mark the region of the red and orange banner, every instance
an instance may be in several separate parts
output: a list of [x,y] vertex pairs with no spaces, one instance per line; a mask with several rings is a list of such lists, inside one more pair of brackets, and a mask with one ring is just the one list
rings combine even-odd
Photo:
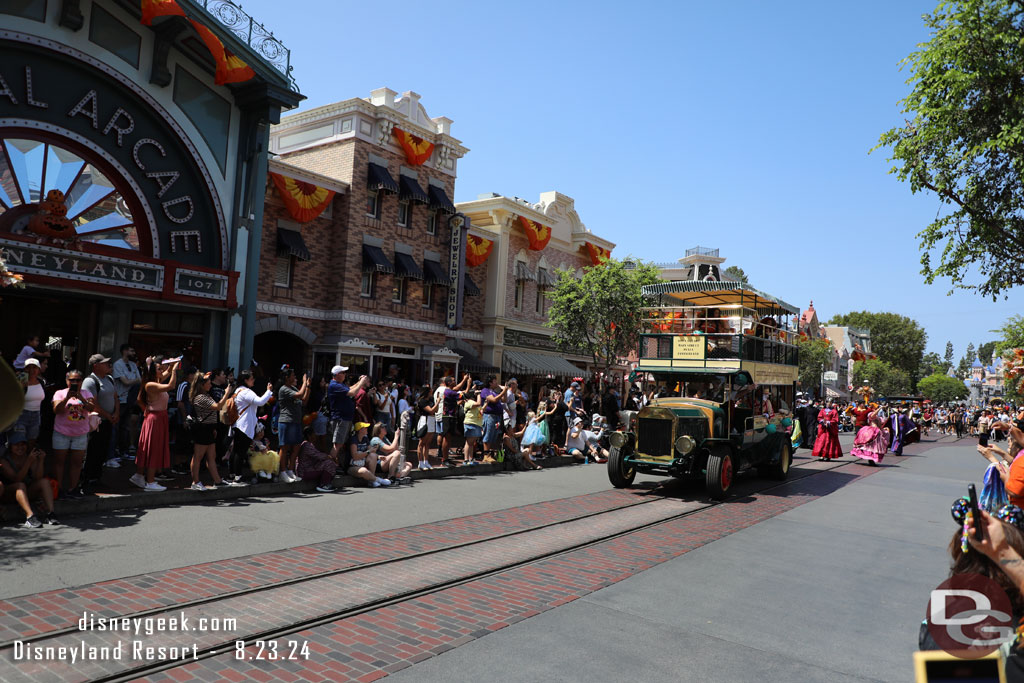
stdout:
[[543,250],[547,245],[551,238],[552,232],[550,227],[530,220],[522,216],[517,216],[519,223],[523,228],[528,238],[530,250]]
[[434,143],[425,140],[408,132],[395,127],[393,130],[393,134],[402,148],[406,156],[408,163],[415,165],[421,165],[429,159],[435,147]]
[[175,0],[142,0],[141,5],[142,14],[141,23],[146,26],[150,26],[155,18],[163,16],[179,16],[186,17],[185,13]]
[[228,51],[218,37],[205,26],[194,20],[189,20],[213,56],[216,64],[215,83],[219,85],[230,83],[244,82],[253,78],[256,74],[244,61]]
[[591,261],[594,266],[603,265],[610,257],[611,251],[586,241],[585,245],[590,257]]
[[271,172],[270,175],[279,194],[284,202],[290,216],[297,221],[304,223],[317,218],[328,207],[336,192],[310,183],[283,176],[277,173]]
[[494,242],[487,239],[470,234],[467,235],[466,252],[466,262],[468,266],[473,267],[479,266],[485,262],[491,253]]

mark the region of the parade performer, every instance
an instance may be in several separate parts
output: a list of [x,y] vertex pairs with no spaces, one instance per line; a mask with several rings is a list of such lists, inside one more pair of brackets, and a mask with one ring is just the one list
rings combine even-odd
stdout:
[[882,429],[883,421],[877,412],[871,412],[867,417],[867,424],[858,431],[851,453],[853,456],[867,461],[873,465],[880,463],[888,449],[889,443],[888,433]]
[[890,431],[890,450],[896,455],[902,455],[903,448],[906,443],[909,434],[917,429],[913,422],[904,414],[906,409],[894,409],[887,425]]
[[839,415],[834,402],[830,402],[828,406],[818,414],[818,432],[814,444],[812,455],[822,460],[836,459],[843,456],[842,448],[839,442],[838,433],[838,427]]

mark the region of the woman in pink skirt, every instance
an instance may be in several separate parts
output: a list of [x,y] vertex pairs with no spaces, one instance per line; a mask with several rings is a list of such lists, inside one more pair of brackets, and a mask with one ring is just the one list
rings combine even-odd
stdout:
[[136,473],[130,478],[130,482],[148,492],[159,492],[167,489],[155,481],[156,470],[170,467],[168,407],[169,391],[175,388],[174,380],[179,361],[163,364],[157,359],[149,359],[138,400],[144,411],[144,416],[136,456]]
[[889,443],[888,433],[882,428],[883,422],[878,416],[877,411],[872,411],[867,418],[868,424],[859,430],[855,439],[851,454],[868,462],[873,466],[881,462],[888,449]]
[[818,432],[813,449],[813,456],[823,460],[839,459],[843,454],[838,436],[838,425],[839,417],[834,402],[830,402],[827,408],[821,411],[818,416]]

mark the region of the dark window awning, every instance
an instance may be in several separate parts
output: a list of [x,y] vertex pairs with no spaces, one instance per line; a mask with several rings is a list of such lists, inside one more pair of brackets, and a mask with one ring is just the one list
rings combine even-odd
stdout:
[[555,286],[555,280],[547,269],[538,269],[537,277],[538,287],[543,288],[551,288]]
[[399,186],[390,175],[386,168],[377,164],[370,162],[368,165],[368,188],[372,190],[376,190],[393,193],[397,193],[401,190]]
[[424,280],[424,273],[411,255],[403,253],[395,252],[395,276],[419,280]]
[[468,274],[464,274],[464,293],[468,296],[481,296],[481,291]]
[[431,184],[432,185],[428,185],[429,203],[430,207],[437,210],[445,211],[446,213],[453,214],[458,213],[455,206],[447,195],[444,189]]
[[576,366],[561,356],[521,351],[503,350],[502,369],[503,373],[563,377],[569,378],[579,376],[588,377],[592,374]]
[[430,260],[424,260],[423,264],[425,274],[424,281],[429,284],[433,284],[445,286],[451,286],[451,282],[444,269],[439,262]]
[[277,249],[279,255],[290,255],[302,261],[309,261],[311,256],[306,245],[301,235],[298,231],[282,228],[278,228],[277,233]]
[[399,180],[400,187],[399,198],[409,200],[421,204],[430,204],[430,199],[419,185],[416,179],[401,174]]
[[498,368],[490,365],[473,354],[461,348],[457,347],[453,349],[461,358],[459,365],[459,370],[479,374],[495,374],[501,372]]
[[515,281],[535,281],[536,277],[525,263],[521,261],[517,261],[515,265]]
[[362,268],[363,272],[380,272],[392,274],[396,271],[392,264],[387,258],[380,247],[364,244],[362,252],[363,263]]

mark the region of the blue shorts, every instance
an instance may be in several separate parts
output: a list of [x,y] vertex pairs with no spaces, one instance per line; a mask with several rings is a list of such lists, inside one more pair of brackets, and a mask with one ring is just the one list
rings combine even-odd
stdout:
[[280,445],[285,446],[302,444],[303,430],[301,423],[287,422],[283,423],[279,421],[278,428]]
[[64,450],[85,451],[88,443],[88,433],[77,436],[68,436],[54,430],[52,437],[52,447],[56,450]]
[[492,445],[496,445],[502,441],[503,425],[499,415],[485,413],[483,416],[483,438],[485,444]]
[[480,438],[484,433],[482,427],[474,424],[464,423],[464,434],[465,438]]
[[24,433],[27,440],[34,440],[38,438],[40,430],[41,415],[40,411],[23,410],[15,425],[15,429]]
[[324,415],[318,415],[316,419],[313,422],[314,434],[318,436],[326,435],[329,422],[328,418]]

